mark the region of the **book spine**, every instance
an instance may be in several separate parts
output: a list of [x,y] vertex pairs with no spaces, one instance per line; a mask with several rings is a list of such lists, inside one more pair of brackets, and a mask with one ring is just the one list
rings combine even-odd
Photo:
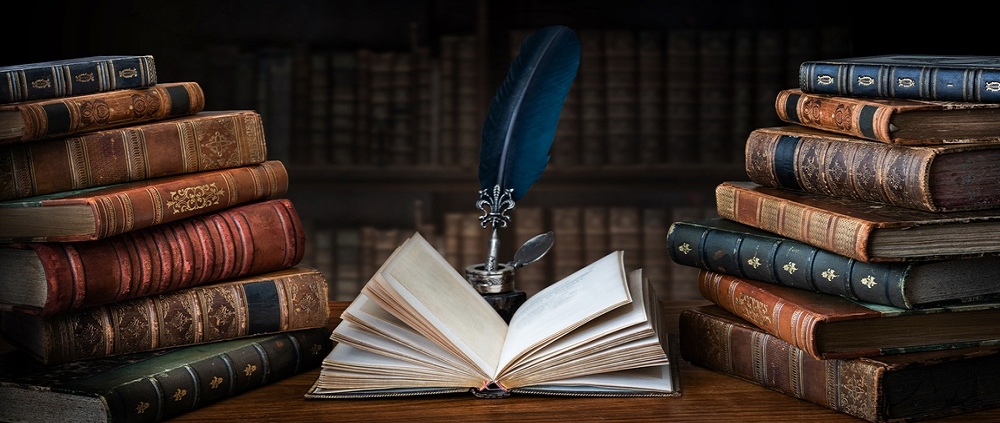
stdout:
[[698,31],[697,69],[698,73],[696,110],[697,116],[697,153],[700,161],[706,163],[728,163],[733,155],[731,151],[736,147],[729,143],[729,132],[733,123],[733,89],[728,81],[733,81],[732,61],[733,49],[732,31],[728,30],[705,29]]
[[1000,80],[1000,69],[970,69],[958,67],[893,65],[885,64],[856,64],[820,61],[806,61],[799,66],[799,84],[802,91],[809,93],[841,95],[863,97],[975,102],[991,103],[1000,102],[1000,92],[997,88]]
[[152,375],[120,384],[103,395],[112,421],[157,421],[167,419],[185,412],[286,378],[319,366],[332,347],[329,337],[329,329],[317,328],[262,337],[250,343],[234,343],[232,348],[212,356],[164,370]]
[[[205,284],[209,282],[268,272],[296,265],[303,258],[305,235],[298,215],[292,203],[285,198],[229,208],[220,212],[136,231],[97,241],[82,243],[41,243],[13,244],[11,248],[30,248],[37,254],[46,275],[47,294],[45,307],[31,313],[46,316]],[[250,228],[268,228],[268,231],[254,231]]]
[[604,154],[606,164],[617,165],[634,164],[638,159],[638,100],[637,81],[638,77],[636,33],[631,30],[604,30],[604,92],[605,116],[607,135]]
[[72,137],[15,144],[0,147],[0,180],[9,181],[0,185],[0,201],[153,178],[256,164],[265,161],[267,153],[261,116],[254,111],[241,111],[236,113],[216,114],[200,114],[166,121],[92,132]]
[[666,235],[669,257],[676,263],[701,269],[710,270],[759,281],[845,297],[856,300],[902,308],[912,308],[904,295],[910,264],[866,263],[788,239],[751,234],[684,222],[674,222]]
[[667,60],[665,76],[666,98],[666,139],[664,143],[666,160],[670,163],[690,163],[699,161],[698,130],[698,43],[698,31],[689,29],[674,29],[668,31],[666,37],[666,54]]
[[[171,179],[157,185],[136,188],[117,193],[100,196],[86,200],[94,215],[97,226],[93,232],[80,235],[52,236],[47,239],[31,241],[67,242],[102,239],[132,231],[220,210],[237,205],[282,195],[288,190],[288,174],[281,161],[271,160],[258,165],[204,172]],[[56,206],[80,201],[72,199],[39,201],[38,207]]]
[[848,257],[867,262],[874,258],[869,255],[868,239],[872,230],[872,225],[863,221],[803,205],[790,203],[779,198],[771,197],[732,185],[723,183],[716,187],[716,206],[719,217],[727,219],[786,237]]
[[638,93],[637,105],[638,123],[638,153],[640,163],[657,164],[663,162],[661,145],[665,136],[666,128],[664,124],[665,102],[665,80],[664,76],[665,56],[663,43],[664,39],[663,32],[656,30],[642,30],[637,35],[637,83]]
[[775,102],[775,111],[782,121],[828,131],[886,143],[894,143],[890,128],[890,121],[896,109],[879,104],[845,97],[834,98],[807,94],[797,90],[784,90],[779,92]]
[[[48,365],[92,358],[113,356],[294,330],[324,327],[328,321],[327,281],[317,270],[279,273],[243,281],[207,285],[155,296],[149,296],[39,319],[42,341],[41,361]],[[19,317],[6,313],[4,319],[11,318],[17,324]]]
[[885,203],[908,208],[929,211],[944,211],[933,199],[928,175],[932,162],[939,156],[936,149],[897,146],[876,142],[862,141],[852,142],[844,138],[829,138],[821,136],[799,136],[757,128],[748,137],[746,148],[746,169],[749,178],[760,185],[792,189],[836,197],[849,197],[871,202]]
[[814,313],[743,280],[729,275],[704,270],[699,272],[698,287],[703,297],[711,301],[724,309],[798,348],[815,358],[824,358],[817,345],[815,333],[817,324],[823,320],[824,316]]
[[124,89],[146,87],[156,85],[157,76],[154,58],[150,54],[145,56],[113,57],[62,64],[42,63],[35,67],[0,71],[0,103],[8,103],[61,97],[65,97]]
[[80,96],[67,97],[0,107],[3,110],[19,111],[24,122],[23,133],[17,137],[0,139],[0,144],[29,141],[103,129],[188,115],[203,111],[205,104],[204,93],[197,82],[180,82],[176,83],[162,84],[142,89],[119,90]]
[[885,373],[883,368],[865,360],[817,360],[785,342],[761,331],[707,314],[692,310],[685,310],[680,313],[679,326],[681,357],[695,365],[775,390],[789,396],[807,401],[872,422],[885,421],[881,405],[884,401],[883,388]]

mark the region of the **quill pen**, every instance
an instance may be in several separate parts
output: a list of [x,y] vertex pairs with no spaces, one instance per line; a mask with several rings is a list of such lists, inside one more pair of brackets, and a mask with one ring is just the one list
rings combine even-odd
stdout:
[[483,127],[478,174],[480,185],[478,208],[485,214],[479,218],[483,228],[492,227],[485,266],[488,271],[496,270],[499,245],[498,228],[506,226],[510,219],[506,214],[540,177],[546,166],[562,107],[579,66],[581,45],[576,33],[564,26],[547,26],[525,37],[502,83],[490,103]]

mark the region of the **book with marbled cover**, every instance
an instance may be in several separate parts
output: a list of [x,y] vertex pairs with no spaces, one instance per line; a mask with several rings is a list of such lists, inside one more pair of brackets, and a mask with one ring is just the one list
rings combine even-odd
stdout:
[[154,57],[150,55],[109,55],[73,58],[44,62],[13,65],[0,67],[0,103],[6,103],[81,95],[123,89],[146,87],[156,85],[157,75]]
[[101,357],[107,357],[303,329],[324,327],[328,319],[328,289],[325,277],[315,269],[303,265],[277,271],[179,290],[164,294],[143,297],[46,317],[14,312],[1,312],[0,330],[11,343],[47,365]]

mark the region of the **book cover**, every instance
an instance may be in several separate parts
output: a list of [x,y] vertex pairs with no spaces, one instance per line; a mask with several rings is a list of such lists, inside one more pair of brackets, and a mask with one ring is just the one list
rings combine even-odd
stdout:
[[231,207],[220,211],[134,231],[96,241],[47,243],[16,243],[0,245],[0,309],[47,316],[229,279],[277,270],[299,264],[305,252],[305,234],[296,209],[288,199],[275,199]]
[[61,138],[0,146],[0,201],[156,178],[160,177],[256,164],[267,160],[267,149],[260,115],[252,110],[204,111],[193,115],[113,129],[99,130]]
[[13,65],[0,67],[0,103],[8,103],[89,94],[122,89],[146,87],[156,85],[157,75],[154,57],[150,55],[107,55],[72,58],[43,62]]
[[886,204],[931,212],[947,212],[997,208],[1000,204],[1000,169],[993,165],[1000,159],[1000,143],[952,144],[917,146],[892,145],[795,125],[755,129],[748,137],[745,150],[747,176],[760,185]]
[[721,218],[698,219],[671,223],[666,239],[667,254],[662,254],[678,264],[781,285],[841,296],[849,299],[907,309],[927,307],[937,304],[968,302],[997,299],[1000,295],[1000,286],[994,282],[1000,278],[1000,258],[992,257],[899,263],[869,263],[833,253],[810,245]]
[[921,55],[890,54],[861,57],[823,60],[813,60],[802,62],[799,68],[799,88],[808,93],[846,95],[846,96],[996,103],[1000,102],[1000,56],[944,55]]
[[904,309],[854,301],[843,297],[769,283],[706,270],[699,271],[698,284],[703,297],[765,331],[802,350],[811,357],[818,359],[845,359],[898,354],[910,352],[944,350],[971,347],[1000,345],[1000,327],[992,323],[1000,316],[1000,302],[985,302],[914,309]]
[[0,403],[0,421],[49,421],[150,422],[168,419],[181,414],[286,378],[317,367],[332,347],[329,328],[316,328],[149,352],[45,366],[21,351],[13,351],[0,355]]
[[1000,242],[993,232],[1000,229],[1000,209],[939,213],[894,206],[848,198],[763,186],[751,181],[726,181],[716,187],[716,205],[719,216],[861,261],[874,262],[934,260],[995,256],[1000,252]]
[[203,110],[205,106],[205,97],[199,83],[193,82],[162,83],[151,87],[108,91],[91,94],[7,104],[0,104],[0,144],[6,144],[52,138],[194,114]]
[[106,357],[303,329],[325,327],[328,319],[327,283],[323,275],[313,268],[296,266],[262,274],[232,279],[157,295],[143,297],[46,317],[7,311],[1,312],[0,330],[9,342],[45,364],[54,364],[101,357]]
[[935,101],[888,98],[882,99],[805,93],[796,88],[779,91],[775,103],[775,111],[782,121],[817,129],[890,144],[909,145],[929,145],[951,143],[969,143],[1000,142],[1000,103],[982,103],[947,101]]
[[284,195],[288,186],[288,174],[281,161],[269,160],[259,164],[239,167],[170,176],[79,190],[75,190],[0,202],[0,242],[59,242],[96,240],[189,217],[216,211],[237,205]]
[[679,330],[681,357],[695,365],[740,379],[874,423],[897,422],[928,419],[961,414],[1000,406],[1000,349],[993,347],[973,348],[944,351],[908,353],[877,357],[819,360],[716,306],[709,305],[681,311]]

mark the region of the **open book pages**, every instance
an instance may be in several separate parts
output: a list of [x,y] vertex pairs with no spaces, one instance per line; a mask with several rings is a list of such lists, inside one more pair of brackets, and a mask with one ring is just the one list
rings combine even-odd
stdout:
[[613,252],[548,287],[528,299],[516,312],[507,325],[478,292],[417,232],[400,246],[374,275],[342,315],[343,320],[331,337],[338,343],[324,361],[320,376],[306,397],[327,398],[469,391],[505,395],[512,392],[551,393],[586,395],[679,395],[677,366],[670,338],[664,330],[657,297],[639,269],[626,273],[621,251]]

